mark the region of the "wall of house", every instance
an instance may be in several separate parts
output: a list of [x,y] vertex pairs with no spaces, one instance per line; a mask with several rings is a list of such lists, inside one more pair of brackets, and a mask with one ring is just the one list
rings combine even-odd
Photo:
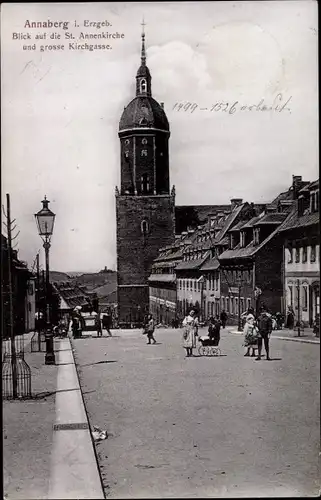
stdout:
[[319,283],[320,275],[320,248],[319,244],[311,245],[306,245],[298,244],[296,248],[290,249],[284,246],[284,307],[286,312],[291,305],[295,314],[296,322],[299,317],[305,326],[311,326],[317,314],[320,314],[320,287]]
[[176,299],[176,283],[154,283],[149,285],[149,311],[153,316],[157,323],[162,323],[168,325],[172,325],[172,322],[176,320],[177,316]]
[[27,332],[35,330],[35,317],[36,311],[35,288],[35,279],[30,279],[27,284],[26,296],[25,301],[25,331]]
[[183,275],[181,274],[177,274],[177,299],[178,303],[177,308],[181,316],[185,316],[189,311],[192,307],[196,307],[200,313],[201,311],[202,295],[204,300],[204,289],[202,292],[202,288],[205,284],[197,281],[201,275],[196,272],[187,273]]
[[254,286],[259,287],[262,291],[258,301],[258,308],[264,304],[269,309],[271,313],[284,312],[283,307],[283,289],[282,276],[283,254],[283,243],[280,236],[275,236],[255,255],[255,281]]
[[[246,267],[241,274],[237,274],[236,267],[231,262],[231,266],[227,267],[227,266],[220,268],[220,303],[221,311],[225,310],[228,315],[227,324],[234,325],[238,324],[239,308],[239,297],[240,299],[240,312],[241,314],[246,311],[249,307],[255,307],[254,288],[254,268],[252,263],[248,263]],[[239,296],[239,282],[241,282],[240,297]]]
[[205,279],[204,284],[204,314],[206,321],[210,318],[220,314],[221,310],[220,303],[220,274],[218,270],[216,271],[202,272]]

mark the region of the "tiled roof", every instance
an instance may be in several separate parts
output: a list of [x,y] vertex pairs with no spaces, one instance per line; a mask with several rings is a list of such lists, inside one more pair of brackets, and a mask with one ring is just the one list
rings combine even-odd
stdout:
[[279,224],[283,222],[287,217],[289,213],[279,212],[281,213],[275,212],[277,213],[268,213],[256,221],[253,225],[257,226],[263,224]]
[[66,303],[68,307],[72,309],[77,306],[83,306],[88,304],[87,298],[89,298],[89,294],[85,293],[80,287],[69,282],[62,282],[58,283],[53,283],[54,287],[62,298]]
[[208,260],[200,267],[201,272],[202,271],[208,271],[215,270],[219,268],[220,264],[217,258],[212,258]]
[[254,217],[248,221],[243,224],[242,229],[249,229],[253,227],[255,223],[257,223],[263,216],[264,218],[264,214],[263,212],[259,215]]
[[304,191],[309,190],[317,189],[319,186],[319,179],[316,180],[308,184],[302,188],[299,192],[300,193]]
[[186,261],[182,261],[181,264],[180,262],[176,268],[176,271],[182,270],[186,270],[190,269],[190,270],[194,269],[198,269],[203,264],[207,257],[206,255],[205,257],[198,259],[194,259]]
[[234,249],[224,251],[219,257],[219,261],[228,260],[226,259],[246,258],[253,257],[261,248],[265,246],[268,241],[269,241],[275,236],[279,229],[278,226],[265,240],[258,245],[253,245],[253,240],[245,247],[240,247],[240,243]]
[[221,239],[218,243],[215,244],[219,246],[224,246],[229,244],[229,240],[228,236],[225,236],[225,237]]
[[302,216],[298,216],[297,207],[295,207],[289,216],[278,229],[280,233],[281,232],[292,229],[298,228],[302,228],[307,226],[318,225],[319,223],[319,213],[317,212],[311,214],[307,214]]
[[231,227],[228,232],[237,231],[238,231],[243,227],[245,223],[243,219],[242,221],[238,222],[235,226]]
[[223,228],[222,229],[217,236],[214,241],[214,244],[220,243],[222,239],[231,226],[234,220],[235,220],[242,210],[245,204],[244,203],[240,205],[230,213],[227,217],[224,222]]

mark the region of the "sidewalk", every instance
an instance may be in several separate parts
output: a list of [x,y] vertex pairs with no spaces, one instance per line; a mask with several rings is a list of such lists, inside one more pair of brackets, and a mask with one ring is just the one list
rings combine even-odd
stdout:
[[3,400],[3,460],[4,498],[11,500],[22,500],[27,498],[38,499],[46,499],[48,492],[48,479],[50,475],[50,468],[51,450],[53,438],[53,426],[55,419],[55,393],[58,367],[44,364],[45,353],[41,352],[30,353],[30,342],[25,349],[25,360],[31,369],[32,399],[22,401],[12,400]]
[[[305,328],[302,332],[302,328],[299,338],[297,330],[281,329],[283,330],[273,330],[271,335],[271,339],[275,338],[276,339],[306,343],[320,344],[320,338],[316,337],[313,333],[313,328]],[[243,335],[243,331],[239,332],[237,329],[237,326],[227,326],[225,330],[226,331],[233,334]]]
[[56,365],[45,365],[45,352],[32,352],[29,337],[25,340],[25,360],[31,369],[31,380],[32,398],[25,400],[3,400],[3,458],[4,498],[8,500],[24,500],[28,498],[35,500],[54,499],[104,498],[101,485],[87,418],[80,390],[70,343],[69,339],[55,339],[55,349]]

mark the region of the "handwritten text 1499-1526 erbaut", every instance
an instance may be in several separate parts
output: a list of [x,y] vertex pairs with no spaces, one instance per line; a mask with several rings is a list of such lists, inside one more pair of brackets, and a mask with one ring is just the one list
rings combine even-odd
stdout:
[[288,106],[292,98],[292,96],[284,98],[283,94],[278,93],[272,102],[268,103],[265,98],[261,98],[257,103],[249,104],[245,104],[238,101],[230,100],[232,101],[222,101],[214,103],[208,106],[202,106],[194,102],[176,102],[172,109],[176,111],[182,111],[192,113],[196,111],[219,112],[225,112],[228,114],[232,115],[238,112],[265,112],[270,111],[278,113],[285,112],[291,113],[291,108]]

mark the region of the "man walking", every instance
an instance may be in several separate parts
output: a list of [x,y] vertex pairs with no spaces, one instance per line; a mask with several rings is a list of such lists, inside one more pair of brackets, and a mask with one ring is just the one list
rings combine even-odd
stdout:
[[221,313],[220,318],[222,327],[224,330],[226,325],[227,319],[227,314],[225,310],[224,309]]
[[258,356],[255,360],[261,360],[262,345],[264,340],[264,345],[266,353],[266,360],[270,360],[269,353],[269,340],[272,330],[272,320],[271,316],[267,311],[265,307],[266,306],[262,306],[257,322],[258,329],[259,333],[258,338]]
[[112,318],[109,312],[107,312],[103,317],[102,319],[103,327],[107,332],[110,337],[112,336],[110,329],[112,326]]

